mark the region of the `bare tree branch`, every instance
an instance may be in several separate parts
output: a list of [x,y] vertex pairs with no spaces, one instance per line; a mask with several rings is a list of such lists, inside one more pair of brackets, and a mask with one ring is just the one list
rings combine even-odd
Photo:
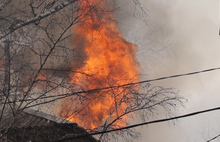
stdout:
[[[153,124],[158,123],[165,122],[169,121],[183,118],[187,118],[193,116],[205,113],[214,111],[219,110],[220,110],[220,107],[216,107],[216,108],[209,109],[201,111],[193,112],[194,113],[189,113],[187,114],[174,117],[162,119],[146,122],[137,124],[124,127],[116,129],[108,130],[106,131],[96,132],[84,135],[81,135],[73,137],[65,138],[55,141],[52,142],[64,142],[68,140],[72,140],[76,138],[88,136],[97,135],[105,133],[109,133],[117,131],[120,131],[128,129],[137,127],[145,125]],[[214,139],[220,136],[219,134],[218,136],[214,137]],[[211,140],[207,141],[208,142]]]
[[6,5],[7,5],[13,0],[4,0],[4,1],[0,3],[0,11],[2,11]]
[[63,9],[73,3],[77,1],[78,0],[67,0],[61,4],[57,6],[53,9],[45,12],[39,15],[37,15],[37,16],[27,20],[23,22],[22,21],[11,27],[9,27],[11,28],[6,30],[8,31],[4,32],[6,33],[0,34],[0,39],[2,39],[8,35],[12,33],[16,30],[32,23],[34,23],[43,19]]

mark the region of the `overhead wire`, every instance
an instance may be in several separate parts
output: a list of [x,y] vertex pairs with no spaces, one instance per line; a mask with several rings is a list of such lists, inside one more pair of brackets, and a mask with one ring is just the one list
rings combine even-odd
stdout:
[[[168,79],[181,77],[185,76],[189,76],[203,73],[210,72],[217,70],[220,70],[220,67],[215,67],[217,68],[211,68],[203,70],[192,72],[185,73],[172,75],[170,76],[166,76],[154,79],[145,80],[137,82],[129,83],[121,85],[114,86],[110,86],[101,88],[97,88],[88,90],[79,91],[71,93],[67,93],[54,96],[44,96],[40,98],[38,98],[38,100],[40,99],[44,99],[55,98],[56,100],[58,99],[62,99],[66,97],[72,96],[78,94],[86,93],[90,93],[104,90],[112,89],[116,88],[129,86],[134,85],[140,84],[153,82],[156,81],[164,80]],[[32,99],[28,99],[16,101],[16,102],[27,101],[31,101],[36,99],[34,98]],[[15,103],[13,102],[6,102],[9,103]]]
[[220,138],[220,134],[218,134],[218,135],[214,137],[207,141],[208,142],[210,142],[218,138],[219,136]]
[[174,117],[167,118],[163,119],[160,119],[152,121],[140,123],[136,124],[123,127],[115,129],[103,131],[90,133],[88,134],[84,134],[76,136],[64,138],[60,139],[61,140],[53,141],[54,142],[65,142],[65,141],[74,139],[84,137],[96,135],[108,133],[112,132],[119,131],[132,128],[138,127],[140,126],[152,124],[164,122],[168,121],[173,120],[184,118],[197,115],[200,114],[201,114],[213,111],[220,110],[220,107],[215,107],[217,108],[208,109],[187,114]]

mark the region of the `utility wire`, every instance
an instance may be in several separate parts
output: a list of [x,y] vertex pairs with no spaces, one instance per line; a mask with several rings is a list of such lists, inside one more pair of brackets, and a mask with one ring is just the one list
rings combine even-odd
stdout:
[[84,91],[75,92],[72,94],[77,94],[91,92],[99,91],[109,89],[121,87],[125,87],[127,86],[140,84],[147,83],[155,81],[163,80],[167,79],[180,77],[184,76],[188,76],[202,73],[209,72],[217,70],[220,70],[220,67],[215,67],[217,68],[212,68],[204,70],[201,70],[199,71],[186,73],[173,75],[169,76],[162,77],[154,79],[146,80],[132,83],[122,84],[124,85],[112,86],[102,88],[98,88]]
[[207,141],[208,142],[210,142],[214,140],[219,137],[220,137],[220,134]]
[[[124,127],[123,127],[116,129],[109,130],[105,131],[97,132],[86,134],[76,136],[72,137],[65,138],[55,141],[52,142],[64,142],[68,140],[72,140],[78,138],[91,136],[96,135],[108,133],[116,131],[119,131],[128,129],[137,127],[141,126],[146,125],[157,123],[159,123],[163,122],[177,119],[184,118],[197,115],[200,114],[209,112],[213,111],[220,110],[220,107],[216,107],[216,108],[209,109],[195,112],[186,114],[184,115],[182,115],[174,117],[162,119],[152,121],[141,123],[136,124]],[[207,141],[210,142],[210,141],[211,140]],[[217,135],[216,138],[218,137]],[[215,139],[214,137],[213,139]]]
[[[207,72],[211,72],[216,70],[220,70],[220,67],[216,67],[218,68],[212,68],[204,70],[197,71],[193,72],[183,73],[184,74],[179,74],[168,76],[158,78],[154,79],[146,80],[132,83],[122,84],[124,85],[112,86],[102,88],[98,88],[89,90],[85,90],[71,93],[62,94],[54,96],[46,96],[39,98],[38,97],[38,101],[40,99],[44,99],[55,98],[56,100],[65,98],[66,97],[72,96],[78,94],[86,93],[90,93],[98,91],[112,89],[116,88],[129,86],[134,85],[146,83],[157,81],[169,79],[174,78],[180,77],[193,75],[198,74],[204,73]],[[27,99],[25,100],[19,100],[15,102],[29,101],[36,100],[34,99]],[[15,103],[13,102],[7,102],[8,104],[11,103]]]
[[204,70],[201,70],[199,71],[186,73],[173,75],[159,78],[155,79],[148,80],[142,81],[135,83],[132,84],[144,83],[156,81],[163,80],[171,78],[175,78],[184,76],[188,76],[202,73],[209,72],[217,70],[220,70],[220,67],[216,67],[218,68],[212,68]]

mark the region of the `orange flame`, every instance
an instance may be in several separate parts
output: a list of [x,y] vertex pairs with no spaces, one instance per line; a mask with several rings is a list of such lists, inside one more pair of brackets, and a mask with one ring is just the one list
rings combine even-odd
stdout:
[[[87,56],[85,63],[80,69],[77,69],[77,73],[70,74],[71,79],[71,84],[74,86],[78,86],[78,89],[83,88],[87,90],[121,85],[138,81],[137,75],[139,70],[139,66],[135,59],[135,55],[137,48],[135,45],[126,41],[119,32],[114,21],[112,20],[106,20],[113,17],[109,12],[106,12],[107,9],[103,1],[91,0],[88,1],[80,0],[80,5],[81,9],[80,13],[85,14],[84,21],[75,26],[74,31],[77,38],[74,38],[74,42],[75,46],[81,46],[85,48],[85,52]],[[61,105],[58,111],[58,115],[65,119],[75,122],[87,129],[93,129],[105,123],[108,124],[112,123],[116,127],[121,127],[126,125],[127,117],[122,115],[126,110],[127,106],[125,98],[129,97],[131,94],[128,89],[118,87],[106,90],[99,90],[99,92],[83,94],[84,101],[81,101],[74,97],[65,99],[65,100]],[[99,13],[96,11],[102,11]]]
[[4,60],[0,60],[0,66],[4,65]]

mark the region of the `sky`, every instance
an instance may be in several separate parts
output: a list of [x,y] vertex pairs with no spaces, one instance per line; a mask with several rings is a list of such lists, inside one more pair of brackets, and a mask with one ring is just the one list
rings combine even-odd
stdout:
[[[219,0],[171,0],[167,1],[161,0],[142,0],[142,5],[145,7],[148,14],[147,21],[147,25],[137,17],[132,16],[134,11],[132,3],[128,4],[125,0],[116,3],[121,8],[116,15],[120,31],[122,32],[126,39],[136,44],[139,48],[137,55],[137,59],[139,60],[142,70],[141,80],[151,79],[178,74],[197,71],[216,67],[220,67],[220,45],[219,26],[220,22],[219,13]],[[199,142],[204,142],[219,134],[220,134],[220,111],[216,111],[167,123],[154,124],[136,129],[143,135],[136,141],[141,142]],[[160,81],[154,82],[151,85],[159,85],[165,87],[172,87],[179,90],[179,94],[188,100],[183,108],[178,108],[175,113],[179,115],[220,106],[219,105],[220,99],[220,70],[211,72]],[[212,142],[216,142],[220,141],[220,138],[212,141]],[[158,119],[163,117],[161,114]]]

